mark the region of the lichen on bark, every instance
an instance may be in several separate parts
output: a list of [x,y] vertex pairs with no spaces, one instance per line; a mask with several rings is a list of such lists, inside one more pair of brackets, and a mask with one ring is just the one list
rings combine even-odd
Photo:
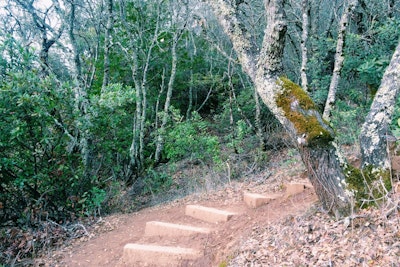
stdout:
[[358,169],[350,165],[346,165],[344,169],[346,180],[346,189],[354,192],[355,207],[360,208],[366,208],[372,206],[378,205],[385,200],[385,197],[392,188],[391,174],[389,170],[382,168],[378,168],[371,165],[367,165],[361,169]]
[[308,147],[317,146],[322,147],[327,145],[334,140],[334,136],[333,131],[321,117],[313,101],[307,93],[298,85],[286,78],[282,77],[277,80],[277,84],[283,88],[276,98],[276,104],[283,110],[286,117],[294,126],[298,138],[298,142],[305,146],[310,146]]

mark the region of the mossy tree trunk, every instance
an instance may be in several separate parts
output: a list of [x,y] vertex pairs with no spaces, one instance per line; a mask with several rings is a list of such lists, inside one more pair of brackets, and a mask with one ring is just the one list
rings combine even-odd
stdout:
[[386,70],[382,79],[381,84],[376,94],[364,124],[363,124],[360,136],[360,143],[362,158],[362,167],[371,166],[385,170],[390,170],[390,162],[388,150],[388,142],[387,138],[381,138],[390,135],[389,127],[400,87],[400,43],[399,43],[389,65]]
[[239,12],[240,7],[235,1],[223,0],[209,0],[208,2],[216,14],[225,32],[230,38],[243,68],[252,80],[260,97],[270,110],[285,128],[298,148],[302,158],[308,170],[310,179],[316,190],[317,195],[325,208],[337,216],[343,216],[351,213],[351,199],[345,188],[346,180],[343,170],[342,163],[333,142],[334,137],[332,129],[322,119],[313,102],[305,91],[298,86],[282,76],[282,59],[286,30],[286,19],[284,9],[284,0],[264,0],[265,6],[267,25],[261,49],[254,43],[244,27]]

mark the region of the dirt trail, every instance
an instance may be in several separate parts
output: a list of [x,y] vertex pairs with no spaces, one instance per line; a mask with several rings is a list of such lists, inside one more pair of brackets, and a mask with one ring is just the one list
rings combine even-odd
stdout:
[[[100,233],[84,241],[77,241],[71,246],[56,252],[51,257],[57,261],[56,266],[94,266],[115,266],[119,267],[132,266],[125,263],[122,259],[124,246],[129,243],[150,244],[165,246],[176,246],[195,249],[202,251],[202,256],[195,261],[187,262],[182,261],[179,266],[217,266],[229,258],[233,250],[241,241],[245,240],[254,228],[265,223],[277,221],[289,215],[297,215],[307,210],[317,199],[313,190],[309,188],[298,194],[290,196],[283,196],[257,208],[250,208],[243,202],[243,192],[250,192],[266,194],[273,193],[285,192],[279,179],[269,179],[269,184],[257,185],[246,183],[234,183],[222,190],[206,194],[194,195],[162,205],[150,208],[132,214],[116,215],[105,218],[99,223]],[[188,236],[167,237],[153,236],[144,236],[145,224],[150,221],[158,221],[209,228],[213,231],[209,234],[199,234]],[[216,208],[237,213],[238,215],[232,217],[229,221],[222,223],[208,223],[185,215],[185,207],[189,204],[193,204]],[[153,266],[144,263],[140,266]]]

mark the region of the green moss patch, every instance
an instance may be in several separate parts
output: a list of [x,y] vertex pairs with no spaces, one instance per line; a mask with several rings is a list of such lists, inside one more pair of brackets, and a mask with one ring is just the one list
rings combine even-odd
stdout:
[[334,139],[331,133],[321,123],[316,116],[318,112],[314,103],[308,94],[298,85],[286,78],[281,78],[277,81],[282,86],[283,90],[278,96],[276,100],[277,105],[284,110],[286,117],[292,122],[298,133],[298,135],[305,138],[305,145],[310,146],[324,146]]
[[346,178],[346,181],[348,185],[348,189],[355,193],[356,206],[364,208],[371,206],[375,206],[383,201],[387,191],[388,193],[392,188],[391,175],[389,170],[379,169],[381,168],[375,168],[371,165],[368,166],[361,170],[349,165],[344,170]]

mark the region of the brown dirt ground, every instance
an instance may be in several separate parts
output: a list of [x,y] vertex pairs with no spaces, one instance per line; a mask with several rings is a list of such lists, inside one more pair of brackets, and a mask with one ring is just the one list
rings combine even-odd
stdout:
[[[183,262],[181,266],[209,267],[214,266],[379,266],[400,266],[400,181],[383,208],[364,211],[337,222],[320,209],[315,192],[310,188],[297,195],[278,199],[256,209],[247,208],[242,199],[245,191],[264,194],[282,192],[283,184],[293,181],[302,182],[307,181],[307,176],[298,156],[288,153],[272,158],[268,170],[242,178],[241,182],[235,181],[218,190],[193,194],[186,197],[129,214],[117,214],[99,219],[94,225],[86,226],[88,234],[54,251],[48,253],[47,257],[36,260],[36,266],[60,267],[89,266],[106,266],[127,267],[121,259],[124,245],[129,243],[153,244],[185,247],[202,250],[204,255],[195,262]],[[172,238],[144,237],[145,222],[154,220],[210,228],[214,230],[211,234]],[[233,211],[239,213],[226,223],[214,224],[204,222],[184,216],[184,212],[186,204],[195,204]],[[138,264],[139,267],[152,265]]]
[[[305,175],[296,162],[288,162],[287,165],[296,165],[292,168],[284,168],[289,171],[302,174],[297,176],[292,173],[284,173],[277,168],[267,182],[262,180],[263,173],[259,174],[260,180],[254,179],[242,182],[233,182],[222,190],[200,194],[194,194],[166,204],[144,209],[136,213],[112,215],[99,220],[90,232],[89,236],[76,240],[70,245],[54,252],[47,259],[43,259],[41,266],[66,266],[70,267],[81,266],[108,266],[127,267],[121,259],[124,245],[128,243],[153,244],[186,247],[200,250],[204,252],[203,256],[195,262],[187,263],[183,262],[181,266],[217,266],[228,261],[236,247],[245,240],[258,225],[281,220],[289,215],[298,215],[304,213],[311,205],[317,201],[317,197],[312,189],[306,189],[303,193],[293,196],[280,198],[272,201],[265,205],[255,209],[248,208],[242,200],[243,192],[264,193],[262,194],[281,192],[283,183],[289,180],[305,181]],[[144,237],[145,224],[149,221],[160,221],[185,224],[201,227],[208,227],[214,230],[211,234],[186,237]],[[239,213],[226,223],[215,224],[204,222],[185,216],[185,208],[186,204],[194,204],[218,208]]]

